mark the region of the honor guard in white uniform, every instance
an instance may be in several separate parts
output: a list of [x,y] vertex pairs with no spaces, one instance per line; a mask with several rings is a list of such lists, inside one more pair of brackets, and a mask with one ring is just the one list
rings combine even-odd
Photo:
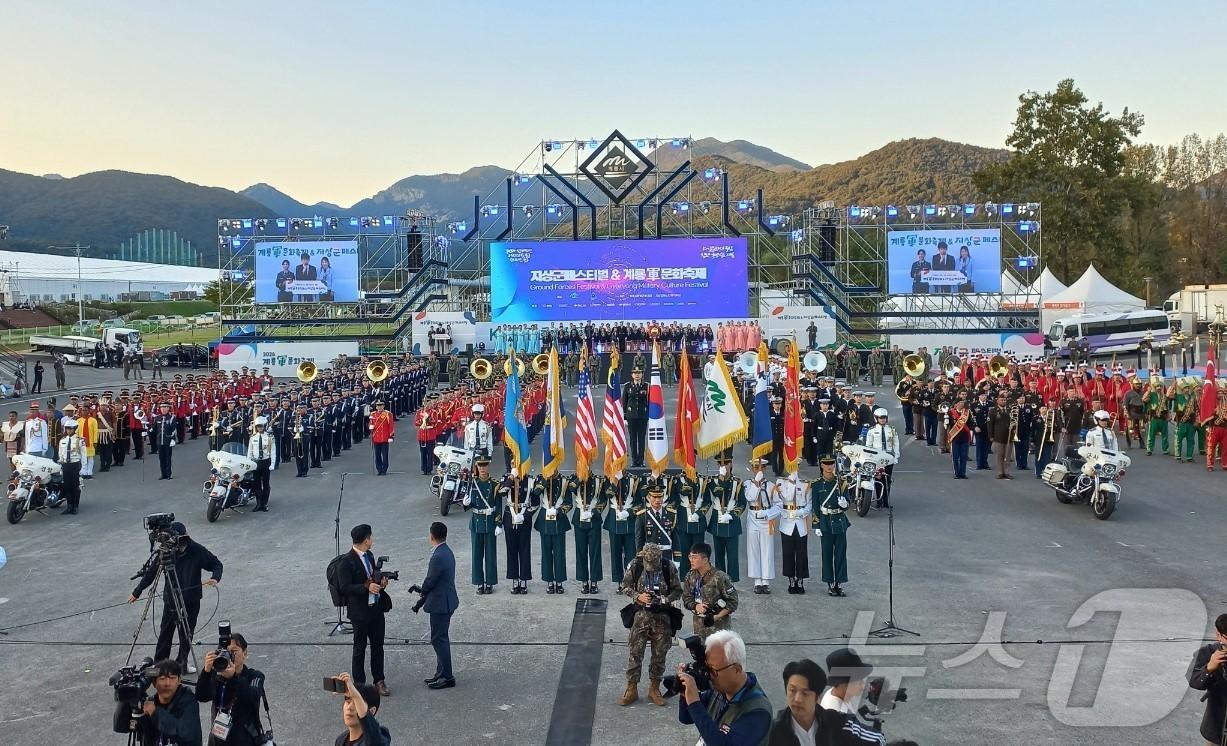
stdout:
[[774,502],[780,517],[779,524],[783,554],[782,565],[784,575],[789,578],[789,594],[801,594],[805,592],[803,582],[809,577],[808,536],[812,512],[812,506],[809,484],[799,479],[797,472],[793,471],[786,479],[776,481]]
[[743,496],[746,504],[747,526],[747,549],[748,575],[753,580],[756,594],[770,594],[769,581],[774,578],[774,543],[775,519],[779,517],[779,510],[773,501],[774,484],[766,481],[764,470],[768,460],[756,458],[749,461],[753,479],[743,482]]
[[1083,445],[1094,446],[1106,450],[1119,450],[1117,437],[1111,428],[1111,416],[1106,410],[1097,410],[1093,416],[1096,426],[1088,431]]
[[463,447],[474,453],[475,457],[489,456],[492,449],[492,443],[491,426],[484,421],[484,405],[479,403],[472,406],[472,416],[469,422],[465,424]]
[[[873,413],[875,422],[869,428],[865,438],[865,446],[871,448],[891,454],[897,463],[900,457],[901,443],[898,435],[893,426],[887,424],[888,414],[887,410],[883,408],[877,408]],[[883,507],[889,507],[889,503],[893,479],[893,473],[894,465],[885,466],[886,478],[886,488],[883,495]]]

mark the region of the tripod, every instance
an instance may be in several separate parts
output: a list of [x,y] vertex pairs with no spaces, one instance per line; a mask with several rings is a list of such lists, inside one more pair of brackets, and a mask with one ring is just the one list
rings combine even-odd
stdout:
[[919,637],[919,633],[897,626],[894,621],[893,602],[893,575],[895,536],[893,514],[893,506],[887,508],[888,514],[888,617],[884,624],[881,628],[869,632],[867,636],[882,639],[887,639],[906,634]]
[[130,579],[142,577],[156,562],[157,570],[133,638],[125,665],[130,664],[141,629],[149,616],[153,602],[157,595],[158,582],[164,580],[163,596],[169,601],[180,639],[187,642],[194,662],[196,654],[190,648],[192,631],[189,627],[186,609],[182,594],[181,586],[173,561],[174,547],[161,544],[152,551],[151,555],[138,573]]
[[[337,507],[334,523],[335,556],[341,556],[340,529],[341,511],[344,489],[344,481],[349,472],[343,472],[341,476]],[[333,626],[328,636],[334,636],[339,633],[346,634],[352,634],[352,625],[344,620],[342,614],[342,606],[337,606],[337,620],[334,622],[330,620],[326,623]]]

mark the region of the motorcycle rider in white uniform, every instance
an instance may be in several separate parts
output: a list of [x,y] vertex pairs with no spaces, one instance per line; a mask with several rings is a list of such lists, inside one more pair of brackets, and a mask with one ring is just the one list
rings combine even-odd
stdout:
[[463,447],[473,453],[474,458],[489,457],[492,449],[491,437],[492,438],[490,425],[484,421],[484,404],[474,404],[472,410],[472,417],[465,427],[464,432]]
[[1118,443],[1116,434],[1111,429],[1111,416],[1106,410],[1097,410],[1093,416],[1096,426],[1088,431],[1084,441],[1084,445],[1097,447],[1103,450],[1118,450]]
[[[897,464],[900,456],[900,440],[896,431],[891,425],[887,424],[888,416],[887,410],[883,408],[878,408],[873,412],[875,421],[869,428],[865,438],[865,447],[891,454]],[[893,471],[894,465],[885,466],[886,484],[882,500],[882,508],[890,508],[889,501],[893,479]]]

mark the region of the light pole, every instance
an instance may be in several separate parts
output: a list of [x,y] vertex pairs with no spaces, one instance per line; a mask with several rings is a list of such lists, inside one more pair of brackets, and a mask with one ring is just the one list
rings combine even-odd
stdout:
[[1150,308],[1151,302],[1151,284],[1154,277],[1148,276],[1143,278],[1145,285],[1145,293],[1146,291],[1145,305]]
[[84,316],[83,311],[83,286],[81,262],[81,253],[83,249],[89,249],[89,246],[82,246],[78,243],[74,243],[73,247],[65,247],[53,246],[48,248],[55,250],[73,250],[77,260],[78,274],[77,292],[79,319],[79,326],[83,327]]

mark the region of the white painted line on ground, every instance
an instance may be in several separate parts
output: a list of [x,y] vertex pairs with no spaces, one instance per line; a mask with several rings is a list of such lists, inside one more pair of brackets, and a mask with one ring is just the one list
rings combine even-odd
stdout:
[[1054,541],[1051,541],[1047,548],[1064,548],[1060,544]]

